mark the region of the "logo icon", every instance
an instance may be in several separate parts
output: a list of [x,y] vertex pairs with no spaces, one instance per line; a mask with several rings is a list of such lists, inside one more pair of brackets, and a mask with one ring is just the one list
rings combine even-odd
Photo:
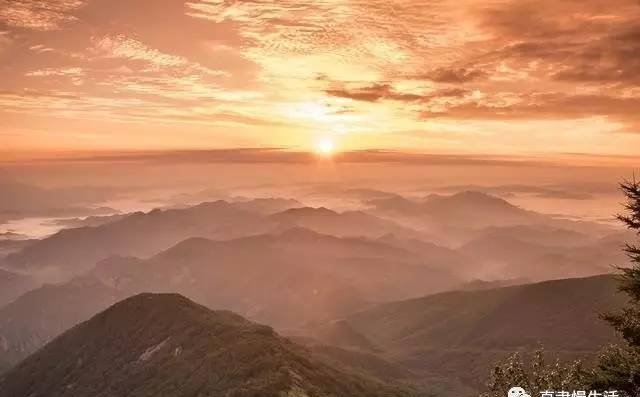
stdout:
[[519,387],[512,387],[508,392],[507,397],[531,397],[523,388]]

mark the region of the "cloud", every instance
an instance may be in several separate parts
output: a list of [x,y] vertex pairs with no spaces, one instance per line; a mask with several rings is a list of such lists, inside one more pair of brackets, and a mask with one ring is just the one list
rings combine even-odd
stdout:
[[146,46],[142,43],[134,39],[129,38],[123,35],[117,35],[115,36],[109,36],[94,40],[94,49],[97,54],[106,57],[119,58],[123,58],[136,61],[143,61],[151,65],[156,68],[179,67],[184,67],[191,63],[183,57],[166,54]]
[[81,0],[58,0],[54,1],[40,0],[0,0],[0,20],[4,21],[8,26],[12,27],[39,30],[47,31],[60,29],[64,24],[78,20],[72,15],[72,11],[76,10],[83,6],[85,2]]
[[[636,0],[461,0],[275,1],[253,0],[165,0],[161,5],[155,0],[116,2],[93,0],[0,0],[0,55],[5,78],[0,83],[0,99],[3,115],[10,112],[17,126],[47,119],[62,131],[71,120],[117,120],[126,131],[148,122],[179,126],[181,135],[199,137],[203,129],[221,125],[239,144],[269,144],[304,147],[321,135],[334,135],[356,147],[385,147],[380,143],[431,150],[465,150],[472,139],[477,150],[527,151],[535,138],[523,133],[516,139],[509,131],[531,131],[534,125],[545,129],[544,139],[537,135],[536,147],[556,148],[556,137],[564,137],[585,150],[598,151],[606,133],[640,132],[640,118],[635,112],[640,96],[640,6]],[[571,122],[581,129],[592,120],[598,120],[597,127],[589,130],[591,140],[575,138],[578,133],[565,131]],[[613,134],[611,151],[628,151],[630,141]]]
[[42,44],[36,44],[38,45],[33,45],[29,47],[29,50],[42,54],[42,53],[53,52],[54,50],[53,48],[47,47]]
[[[574,60],[573,64],[562,67],[554,75],[555,79],[577,82],[616,82],[634,84],[640,83],[640,25],[637,25],[623,31],[612,34],[578,48],[572,55]],[[637,22],[640,23],[640,17]]]
[[531,92],[533,93],[519,94],[511,97],[489,96],[478,99],[468,97],[460,101],[451,101],[447,103],[437,102],[428,103],[422,116],[427,119],[435,117],[446,117],[464,119],[519,120],[551,120],[595,118],[599,116],[608,117],[622,124],[627,124],[631,131],[640,131],[640,115],[637,111],[640,106],[640,96],[632,97],[625,97],[594,94],[590,95],[572,94],[553,92]]
[[421,95],[400,93],[395,90],[388,84],[379,84],[360,88],[351,90],[345,89],[332,89],[326,90],[326,93],[332,96],[351,99],[358,101],[375,102],[383,99],[409,102],[413,101],[417,101],[423,98]]
[[[68,157],[60,156],[53,159],[43,159],[43,161],[64,162],[134,162],[172,164],[179,163],[245,163],[258,164],[263,163],[286,164],[312,164],[317,163],[317,157],[311,153],[274,147],[272,148],[253,148],[231,149],[160,151],[148,152],[120,152],[114,151],[113,153],[79,157],[75,156]],[[514,159],[509,157],[493,156],[435,155],[410,153],[395,151],[373,150],[344,152],[337,154],[333,160],[337,163],[353,164],[362,163],[379,164],[456,165],[471,166],[475,165],[520,167],[537,166],[544,164],[551,166],[554,164],[532,160]]]
[[82,68],[74,67],[67,68],[50,68],[37,70],[26,73],[25,75],[31,77],[37,77],[60,76],[83,76],[84,72]]
[[474,81],[482,78],[487,77],[487,73],[479,69],[461,67],[457,68],[453,67],[441,67],[431,71],[430,73],[413,77],[415,78],[429,80],[440,83],[465,83]]
[[577,82],[637,82],[640,59],[638,52],[640,48],[640,3],[634,0],[615,0],[606,3],[598,0],[556,2],[548,0],[537,1],[529,0],[501,2],[499,7],[495,7],[485,11],[481,18],[486,29],[495,33],[495,51],[491,54],[496,60],[512,62],[515,66],[537,61],[537,72],[552,78]]
[[439,89],[428,91],[421,90],[420,92],[402,92],[395,88],[389,83],[383,84],[375,84],[370,86],[349,88],[344,87],[340,88],[327,89],[325,92],[329,95],[334,97],[350,99],[355,101],[372,102],[377,102],[381,100],[386,100],[404,102],[429,102],[429,101],[464,97],[468,95],[472,95],[471,91],[461,88],[455,87]]

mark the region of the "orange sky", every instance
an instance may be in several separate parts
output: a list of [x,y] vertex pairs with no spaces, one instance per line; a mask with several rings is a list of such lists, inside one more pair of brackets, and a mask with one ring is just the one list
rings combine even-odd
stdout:
[[442,153],[518,155],[553,155],[561,153],[636,155],[640,146],[640,8],[638,0],[307,0],[127,0],[0,0],[0,152],[71,149],[78,150],[280,147],[301,150],[332,146],[335,150],[378,149]]

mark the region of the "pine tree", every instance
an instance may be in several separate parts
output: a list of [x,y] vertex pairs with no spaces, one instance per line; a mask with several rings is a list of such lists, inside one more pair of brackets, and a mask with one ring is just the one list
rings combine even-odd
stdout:
[[[621,280],[620,290],[626,293],[631,299],[630,305],[620,313],[606,315],[605,318],[624,338],[630,345],[640,347],[640,247],[627,242],[626,249],[625,248],[631,262],[632,266],[620,268],[621,273]],[[618,219],[622,221],[628,228],[636,232],[640,235],[640,184],[634,179],[633,181],[622,183],[621,188],[627,198],[626,208],[628,213],[619,215]]]
[[[603,348],[596,366],[593,370],[584,370],[580,360],[566,366],[557,361],[553,364],[545,363],[544,353],[541,349],[536,352],[531,362],[530,368],[524,365],[517,354],[496,366],[491,374],[487,392],[482,397],[493,397],[504,396],[509,387],[516,385],[528,388],[534,395],[545,390],[575,390],[588,388],[589,384],[592,390],[618,390],[621,396],[640,396],[640,242],[627,244],[625,250],[632,266],[620,266],[620,290],[628,295],[630,299],[628,306],[617,313],[611,313],[603,316],[624,339],[624,344],[607,346]],[[617,218],[638,235],[640,240],[640,182],[634,179],[621,184],[621,189],[627,200],[625,206],[626,212]]]
[[[628,306],[619,312],[607,314],[604,317],[624,339],[625,344],[620,346],[610,346],[604,349],[600,357],[595,373],[594,387],[602,389],[618,390],[632,396],[640,396],[640,245],[627,242],[626,249],[631,266],[620,267],[620,290],[627,294],[630,299]],[[640,236],[640,184],[635,178],[621,184],[621,189],[627,199],[625,206],[627,213],[617,216],[629,229],[635,232]]]

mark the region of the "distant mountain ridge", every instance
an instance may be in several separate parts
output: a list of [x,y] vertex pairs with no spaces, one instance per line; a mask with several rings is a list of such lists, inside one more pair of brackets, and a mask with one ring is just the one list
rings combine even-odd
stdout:
[[432,241],[444,245],[457,245],[472,238],[481,229],[496,227],[516,227],[524,225],[544,226],[548,228],[586,233],[599,234],[609,233],[613,231],[610,227],[592,222],[573,221],[550,215],[527,210],[512,204],[502,198],[481,192],[473,191],[464,191],[450,195],[441,195],[433,194],[420,199],[409,199],[401,196],[371,200],[367,202],[373,214],[386,218],[394,219],[411,228],[427,234],[432,237]]
[[0,308],[12,301],[24,293],[38,286],[37,281],[28,276],[26,276],[10,272],[0,269]]
[[[336,213],[332,211],[309,208],[293,209],[271,215],[264,215],[261,211],[274,203],[260,199],[255,202],[244,202],[232,203],[221,201],[206,203],[183,209],[155,210],[148,213],[136,213],[93,227],[82,227],[64,230],[52,236],[33,243],[22,250],[8,255],[4,260],[5,267],[27,271],[40,272],[54,280],[65,280],[89,270],[95,263],[114,255],[148,258],[188,238],[199,237],[217,240],[228,240],[253,235],[281,232],[296,227],[304,227],[318,232],[347,237],[364,236],[376,237],[389,233],[398,233],[406,235],[418,235],[411,230],[364,213]],[[292,205],[298,202],[286,201]]]
[[332,367],[312,356],[309,351],[279,336],[270,328],[250,322],[231,312],[211,311],[175,294],[141,294],[120,302],[85,322],[64,333],[31,357],[0,378],[0,394],[7,396],[55,397],[68,396],[127,396],[131,397],[154,396],[188,397],[198,395],[212,395],[246,397],[407,397],[414,394],[397,385],[389,385]]
[[377,302],[421,295],[450,288],[463,282],[457,276],[441,266],[431,266],[407,251],[378,242],[359,238],[337,238],[298,228],[275,235],[260,235],[225,241],[215,241],[202,238],[190,238],[148,259],[129,257],[112,257],[98,263],[91,273],[66,283],[44,286],[26,294],[4,308],[0,308],[0,337],[5,340],[5,367],[22,359],[52,338],[118,299],[142,292],[179,292],[210,307],[230,309],[259,322],[282,327],[297,326],[304,322],[331,319],[367,307]]
[[325,207],[314,208],[310,207],[294,208],[272,215],[270,218],[278,223],[278,229],[289,229],[295,227],[299,227],[309,229],[324,234],[328,234],[340,237],[356,236],[374,238],[387,234],[392,234],[407,237],[417,237],[421,235],[418,232],[402,226],[392,221],[379,218],[361,211],[348,211],[340,213],[329,209]]
[[482,270],[482,274],[476,276],[492,279],[507,278],[526,278],[536,281],[552,279],[583,277],[614,271],[614,266],[623,266],[628,263],[628,259],[622,249],[624,242],[623,237],[616,241],[615,236],[602,239],[596,239],[585,236],[581,239],[570,231],[542,228],[538,233],[517,232],[525,227],[507,227],[505,228],[492,228],[460,247],[456,252],[473,260],[476,267]]
[[232,238],[267,230],[267,224],[258,216],[250,212],[236,208],[231,204],[221,201],[211,203],[206,203],[185,209],[167,210],[155,210],[148,213],[134,213],[120,220],[94,227],[84,227],[64,230],[29,246],[21,251],[7,256],[4,261],[8,267],[36,271],[49,270],[53,277],[57,274],[59,279],[65,279],[89,270],[95,263],[112,255],[147,257],[155,254],[189,237]]
[[27,292],[4,307],[0,308],[0,373],[16,364],[63,332],[111,305],[124,296],[121,292],[109,287],[94,279],[81,278],[63,285],[45,285],[37,289]]
[[[450,196],[432,195],[418,202],[397,196],[372,201],[372,213],[360,211],[337,212],[327,208],[297,207],[298,201],[275,199],[260,199],[237,202],[218,201],[179,209],[158,210],[108,218],[107,224],[97,218],[95,226],[64,230],[48,238],[30,243],[17,252],[9,253],[0,263],[9,270],[38,274],[40,278],[52,281],[64,281],[90,270],[97,262],[113,256],[148,258],[189,238],[198,237],[216,240],[231,240],[253,235],[276,234],[295,228],[302,228],[340,237],[366,237],[410,252],[433,263],[435,257],[444,267],[468,274],[469,278],[494,278],[503,271],[500,262],[510,268],[506,278],[522,278],[541,258],[556,270],[550,277],[576,277],[602,273],[610,263],[603,263],[607,255],[620,262],[619,248],[610,243],[599,245],[602,254],[587,248],[612,230],[596,224],[564,220],[518,208],[500,198],[477,192],[463,192]],[[537,251],[519,270],[519,258],[511,254],[495,258],[512,240],[525,245],[524,252]],[[563,252],[577,249],[596,254],[594,258]],[[485,256],[467,252],[474,249],[472,242],[478,243]],[[481,248],[487,244],[497,247],[492,253]],[[289,205],[294,207],[275,213],[270,212]]]
[[[465,191],[447,196],[432,194],[420,200],[412,200],[401,197],[395,197],[384,199],[372,200],[368,203],[373,205],[378,211],[396,213],[400,215],[428,217],[435,221],[450,223],[459,223],[470,227],[508,225],[530,222],[532,218],[540,215],[536,213],[525,210],[512,204],[501,198],[484,193],[471,191]],[[487,223],[488,219],[493,219],[492,223]]]
[[[442,267],[432,266],[422,258],[417,258],[408,251],[366,239],[333,237],[297,227],[279,234],[258,235],[227,241],[215,241],[199,238],[188,239],[147,260],[121,259],[119,264],[106,261],[99,264],[93,274],[105,283],[128,292],[153,291],[181,292],[211,307],[225,307],[265,323],[286,326],[323,317],[332,317],[367,305],[375,301],[384,301],[400,296],[414,296],[431,291],[444,290],[462,282],[453,272]],[[285,312],[280,307],[289,307]]]
[[542,345],[550,354],[570,359],[584,358],[588,361],[596,356],[601,346],[618,341],[618,335],[598,316],[602,313],[620,308],[626,301],[625,295],[618,293],[616,277],[607,275],[586,278],[568,279],[474,291],[452,291],[404,301],[388,303],[345,317],[340,323],[340,329],[348,329],[350,333],[328,332],[326,327],[314,326],[311,335],[332,344],[362,350],[362,340],[379,349],[382,355],[424,377],[457,380],[466,387],[477,390],[482,384],[492,364],[515,351],[532,350]]
[[[434,195],[410,201],[402,196],[363,192],[375,200],[369,210],[338,212],[325,207],[299,207],[297,201],[274,199],[211,202],[187,207],[80,220],[84,227],[64,231],[45,239],[0,247],[0,266],[9,268],[5,283],[0,269],[0,374],[67,330],[119,300],[142,292],[178,293],[214,309],[228,309],[257,322],[288,331],[332,362],[358,366],[363,373],[414,375],[428,383],[440,379],[452,379],[455,392],[475,391],[491,363],[515,350],[533,349],[539,343],[565,358],[594,357],[593,347],[616,340],[599,320],[596,313],[620,305],[613,277],[603,276],[566,280],[614,271],[612,266],[627,263],[621,245],[630,235],[595,223],[571,221],[522,209],[502,199],[478,192],[464,192],[448,196]],[[18,295],[40,284],[21,289],[17,273],[30,272],[60,281]],[[17,292],[11,292],[2,307],[2,293],[18,285]],[[524,284],[548,279],[559,279],[546,283]]]

